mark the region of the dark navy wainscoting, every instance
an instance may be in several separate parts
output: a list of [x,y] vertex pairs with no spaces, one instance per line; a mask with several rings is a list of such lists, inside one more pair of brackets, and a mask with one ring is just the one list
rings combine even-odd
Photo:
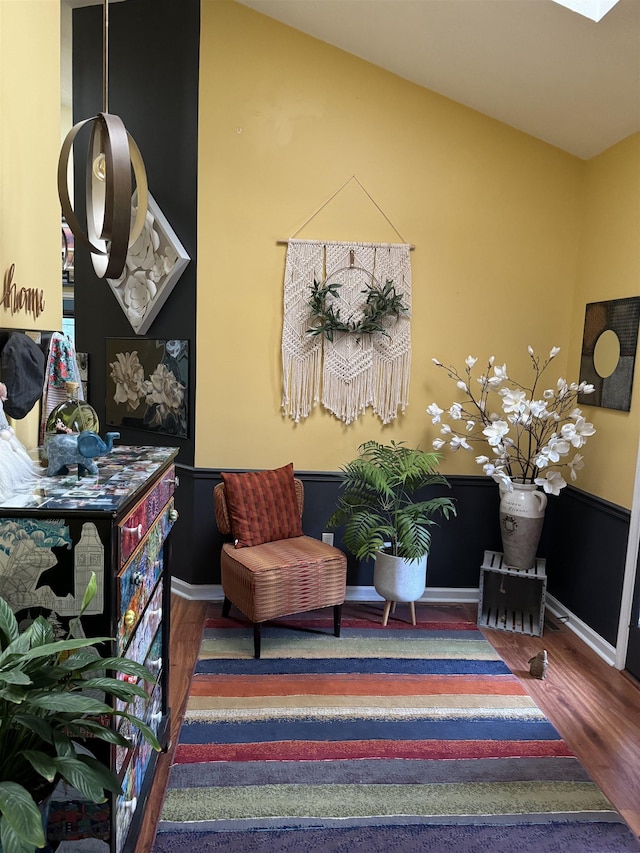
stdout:
[[[629,511],[569,486],[557,497],[550,497],[538,555],[547,558],[548,592],[604,639],[615,646],[618,625],[630,516]],[[458,516],[434,529],[428,572],[428,587],[477,588],[484,549],[501,551],[498,516],[499,498],[496,483],[482,476],[448,476],[451,489],[447,492],[456,502]],[[221,480],[219,470],[200,469],[178,464],[180,485],[176,493],[176,504],[181,517],[173,532],[173,575],[191,585],[220,584],[219,554],[223,539],[216,526],[213,510],[212,488]],[[305,487],[303,529],[306,534],[319,538],[326,529],[325,522],[335,508],[340,482],[338,473],[297,472]],[[372,586],[373,567],[370,562],[359,563],[349,554],[348,586]],[[341,547],[340,531],[335,531],[335,546]]]
[[[498,520],[498,487],[486,477],[448,477],[452,489],[444,491],[455,500],[458,516],[433,528],[431,553],[429,559],[428,586],[466,588],[478,586],[479,571],[484,549],[500,550],[500,538]],[[180,486],[176,493],[176,505],[180,513],[181,523],[174,528],[174,575],[190,584],[215,584],[220,582],[219,554],[223,539],[217,529],[213,512],[212,488],[221,480],[219,471],[199,469],[178,465]],[[340,483],[338,473],[304,472],[296,471],[296,476],[303,481],[305,489],[303,529],[306,534],[318,538],[327,530],[326,521],[335,509]],[[360,562],[348,554],[348,586],[372,586],[373,565],[370,561]],[[334,545],[342,548],[341,531],[335,530]],[[430,494],[443,494],[439,487]]]
[[550,498],[552,513],[548,521],[546,552],[547,560],[548,592],[610,644],[616,646],[630,519],[630,511],[574,488],[567,487],[558,498]]

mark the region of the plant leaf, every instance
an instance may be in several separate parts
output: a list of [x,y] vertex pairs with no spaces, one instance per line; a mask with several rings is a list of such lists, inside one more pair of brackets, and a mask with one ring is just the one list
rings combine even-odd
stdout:
[[38,750],[23,750],[21,754],[32,766],[37,773],[46,779],[51,782],[55,779],[56,771],[55,760],[50,756]]
[[0,598],[0,635],[1,647],[2,649],[16,638],[19,632],[16,618],[9,604],[2,598]]
[[102,803],[106,799],[102,782],[102,776],[97,773],[83,761],[76,757],[59,757],[54,759],[58,773],[85,797],[95,803]]
[[115,670],[120,673],[130,675],[134,675],[141,679],[155,683],[156,680],[153,674],[144,666],[133,660],[126,658],[113,657],[102,659],[102,663],[105,669]]
[[0,666],[9,666],[13,664],[12,657],[17,654],[20,658],[27,653],[30,647],[30,642],[28,634],[20,634],[11,641],[6,647],[0,656]]
[[29,635],[30,643],[31,647],[41,646],[53,642],[55,639],[51,625],[40,615],[29,627],[24,633]]
[[133,660],[117,657],[98,657],[79,650],[61,664],[62,668],[72,671],[85,672],[110,670],[129,675],[134,675],[138,678],[154,684],[156,683],[156,678],[146,667]]
[[129,713],[119,713],[118,715],[131,721],[140,731],[144,737],[150,744],[155,751],[160,751],[162,748],[153,730],[139,718]]
[[44,719],[33,714],[24,714],[19,712],[14,715],[13,720],[14,725],[18,725],[33,732],[43,741],[49,743],[53,743],[53,731],[50,725]]
[[[45,841],[41,814],[34,800],[24,787],[14,782],[4,780],[0,785],[0,810],[2,814],[2,833],[1,837],[3,849],[7,853],[10,849],[19,850],[23,848],[16,846],[18,841],[21,845],[30,844],[32,848],[44,846]],[[5,821],[17,836],[13,838],[11,833],[6,833]]]
[[73,745],[68,735],[64,732],[53,728],[51,731],[52,738],[52,742],[54,746],[57,757],[73,757],[76,753]]
[[22,671],[17,669],[12,669],[5,671],[0,671],[0,683],[4,682],[5,684],[22,685],[27,685],[32,683],[28,675]]
[[68,724],[69,728],[77,730],[78,737],[86,732],[93,737],[102,741],[125,747],[130,747],[129,741],[113,729],[90,719],[81,718],[81,719],[72,721]]
[[85,591],[81,607],[80,616],[83,614],[97,593],[97,581],[95,572],[92,572]]
[[102,642],[110,641],[111,637],[98,637],[92,638],[60,640],[31,649],[24,654],[24,660],[30,660],[50,656],[56,656],[63,652],[71,651],[96,645]]
[[72,713],[103,714],[112,712],[111,706],[94,698],[77,693],[67,692],[58,693],[42,691],[33,693],[29,699],[31,706],[45,710],[64,713]]
[[110,770],[105,764],[94,757],[86,754],[82,754],[78,756],[79,761],[92,773],[95,779],[103,788],[116,794],[122,794],[122,788],[115,773]]
[[0,700],[2,700],[16,704],[20,704],[24,701],[26,694],[25,688],[17,685],[8,685],[7,687],[0,689]]
[[0,848],[7,853],[33,853],[35,847],[28,842],[22,840],[17,834],[13,827],[5,820],[0,817]]
[[73,652],[61,662],[60,667],[65,670],[71,672],[84,672],[93,670],[100,671],[104,671],[103,659],[95,648],[87,650],[81,649]]
[[88,679],[82,682],[83,689],[92,689],[101,690],[120,699],[127,701],[132,699],[136,696],[143,698],[148,698],[148,694],[145,689],[135,684],[118,679],[106,677]]

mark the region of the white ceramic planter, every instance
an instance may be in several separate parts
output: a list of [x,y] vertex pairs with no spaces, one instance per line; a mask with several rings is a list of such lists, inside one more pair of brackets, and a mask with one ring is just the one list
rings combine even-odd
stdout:
[[385,553],[381,552],[375,557],[374,572],[374,586],[376,590],[386,601],[395,602],[414,602],[422,596],[426,587],[427,554],[419,560],[411,561]]

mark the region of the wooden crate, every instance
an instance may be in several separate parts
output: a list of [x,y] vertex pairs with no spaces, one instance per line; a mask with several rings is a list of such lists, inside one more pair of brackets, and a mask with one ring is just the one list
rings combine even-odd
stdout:
[[545,567],[547,562],[542,558],[537,558],[535,566],[527,570],[511,568],[503,566],[503,553],[491,551],[485,551],[480,573],[478,617],[477,622],[479,626],[537,636],[542,636],[544,625],[544,615],[547,581]]

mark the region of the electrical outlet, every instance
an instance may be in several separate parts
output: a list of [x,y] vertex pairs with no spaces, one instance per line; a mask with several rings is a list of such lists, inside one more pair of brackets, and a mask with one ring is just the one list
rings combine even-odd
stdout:
[[322,541],[327,544],[333,546],[334,542],[334,534],[325,532],[326,533],[322,533]]

